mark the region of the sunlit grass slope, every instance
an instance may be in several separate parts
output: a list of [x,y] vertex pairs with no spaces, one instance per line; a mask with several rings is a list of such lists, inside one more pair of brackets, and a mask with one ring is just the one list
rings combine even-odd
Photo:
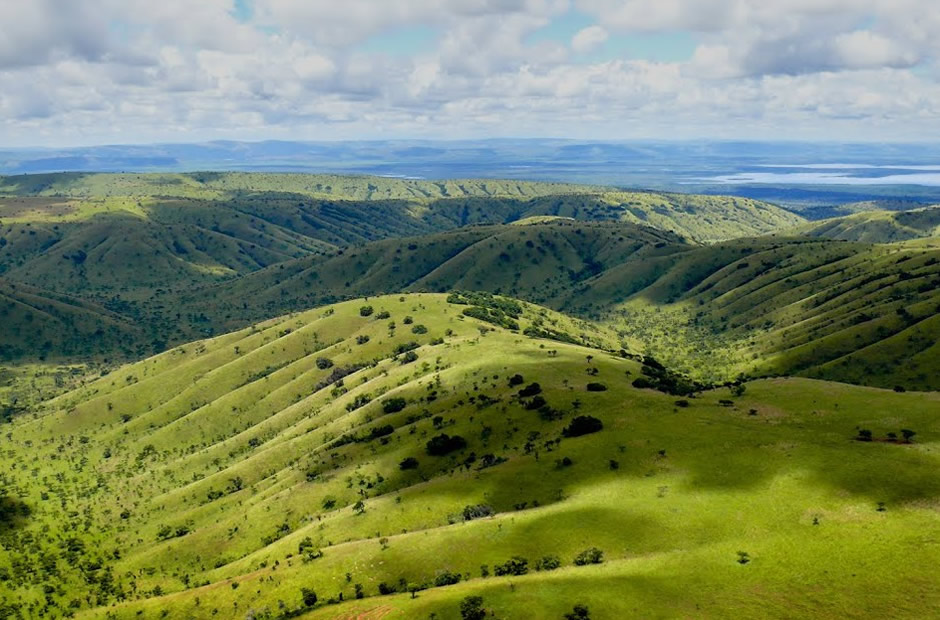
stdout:
[[[802,379],[753,381],[733,395],[727,388],[687,397],[632,387],[635,380],[656,371],[617,349],[617,336],[544,309],[498,298],[405,294],[350,301],[280,318],[123,367],[14,421],[0,457],[5,492],[0,559],[0,598],[5,616],[135,618],[460,617],[460,601],[473,594],[501,618],[560,618],[581,602],[595,618],[652,617],[928,617],[940,613],[940,576],[932,568],[940,554],[934,530],[939,496],[937,394],[891,392]],[[600,564],[575,565],[575,557],[594,547]],[[884,440],[902,429],[916,431],[912,443]],[[871,430],[876,442],[854,441],[860,429]]]

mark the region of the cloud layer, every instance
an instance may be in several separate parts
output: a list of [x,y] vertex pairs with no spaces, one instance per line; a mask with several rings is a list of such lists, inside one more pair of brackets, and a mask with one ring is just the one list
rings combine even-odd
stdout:
[[[940,129],[940,93],[938,65],[940,14],[929,0],[581,0],[199,0],[29,0],[0,0],[0,23],[17,25],[0,29],[0,140],[9,145],[283,138],[320,139],[410,137],[567,136],[586,138],[736,138],[923,139]],[[643,41],[679,33],[693,38],[697,46],[687,59],[665,63],[644,52]],[[428,44],[408,46],[422,35]]]

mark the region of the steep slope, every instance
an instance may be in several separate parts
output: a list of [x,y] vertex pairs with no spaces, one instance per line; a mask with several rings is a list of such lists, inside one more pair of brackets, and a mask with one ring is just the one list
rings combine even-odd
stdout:
[[[2,460],[4,486],[0,596],[4,615],[105,617],[370,617],[457,617],[462,599],[477,594],[498,617],[560,617],[582,602],[595,617],[658,616],[819,618],[876,615],[923,618],[940,612],[936,571],[925,571],[939,550],[930,534],[939,497],[937,395],[889,392],[803,380],[773,380],[682,398],[630,385],[644,374],[661,376],[657,368],[598,349],[525,335],[553,330],[557,337],[603,345],[612,335],[549,311],[497,298],[410,294],[351,301],[275,320],[215,339],[193,343],[118,370],[13,423]],[[903,428],[915,431],[914,444],[883,440]],[[850,441],[861,429],[871,430],[876,442]],[[512,327],[518,331],[468,317],[466,311]]]
[[940,237],[940,205],[906,211],[869,211],[800,226],[787,232],[806,236],[870,243],[891,243],[929,237]]
[[574,286],[606,270],[625,263],[638,264],[649,258],[692,249],[674,235],[649,228],[617,223],[595,223],[566,220],[553,220],[524,225],[470,227],[436,235],[385,241],[278,264],[235,281],[188,294],[179,301],[184,314],[200,317],[191,327],[198,329],[206,325],[234,327],[269,316],[352,297],[410,290],[440,292],[456,289],[483,290],[552,305],[570,296]]
[[886,246],[807,239],[756,238],[696,248],[656,231],[619,224],[552,220],[524,226],[480,227],[439,235],[371,244],[346,251],[284,263],[236,281],[185,295],[180,304],[188,320],[174,322],[174,340],[213,329],[238,327],[267,316],[342,299],[404,290],[441,292],[453,289],[482,290],[519,297],[616,327],[624,340],[643,344],[649,352],[701,380],[722,382],[740,375],[794,374],[887,387],[940,390],[940,351],[935,344],[940,337],[940,246],[929,240]]
[[123,317],[95,304],[16,283],[0,277],[0,361],[38,359],[62,360],[67,358],[86,359],[92,356],[110,355],[139,356],[150,354],[153,350],[146,338],[147,333]]

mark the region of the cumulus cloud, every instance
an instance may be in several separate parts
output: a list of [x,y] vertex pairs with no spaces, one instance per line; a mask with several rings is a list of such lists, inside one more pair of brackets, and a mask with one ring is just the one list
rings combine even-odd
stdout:
[[[590,137],[791,136],[802,130],[810,138],[852,127],[871,136],[918,137],[940,122],[937,59],[940,13],[921,0],[549,0],[253,0],[250,20],[237,19],[233,0],[96,0],[96,11],[81,10],[77,0],[0,1],[0,22],[18,27],[0,29],[0,136],[6,144],[125,142],[222,138],[358,138],[400,136],[562,135]],[[609,37],[684,32],[699,44],[688,61],[664,62],[610,58]],[[415,52],[386,54],[361,46],[376,36],[420,27],[434,33],[428,45]],[[544,35],[573,8],[595,20],[568,39]],[[604,47],[604,57],[588,56]]]
[[608,33],[602,26],[594,25],[582,29],[574,35],[571,42],[571,46],[574,51],[578,53],[589,53],[594,51],[604,44],[609,37]]

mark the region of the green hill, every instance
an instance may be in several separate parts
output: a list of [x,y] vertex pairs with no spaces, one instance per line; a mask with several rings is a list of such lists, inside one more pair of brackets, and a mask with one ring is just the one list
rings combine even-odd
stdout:
[[185,295],[179,304],[193,320],[175,323],[175,340],[210,329],[234,328],[268,316],[352,297],[404,290],[440,292],[455,289],[483,290],[522,298],[616,327],[621,337],[668,361],[672,366],[706,381],[726,381],[740,375],[794,374],[886,387],[902,386],[911,389],[940,389],[936,371],[940,364],[940,248],[929,241],[887,246],[804,239],[757,238],[697,247],[656,231],[622,224],[552,221],[527,226],[477,227],[439,235],[382,242],[340,252],[283,263],[236,281]]
[[[651,617],[922,618],[940,614],[940,578],[931,567],[939,551],[933,533],[939,496],[937,395],[883,391],[802,379],[766,380],[687,396],[633,386],[654,385],[683,393],[687,388],[655,363],[604,350],[618,347],[616,335],[538,307],[484,296],[406,294],[349,301],[270,321],[120,368],[15,420],[7,429],[0,520],[0,599],[3,616],[109,618],[458,617],[466,596],[481,596],[481,606],[501,618],[559,618],[583,603],[593,618]],[[901,428],[917,433],[905,444]]]
[[811,223],[793,229],[792,233],[807,236],[870,243],[891,243],[929,237],[940,237],[940,206],[903,211],[870,211]]
[[74,298],[48,292],[0,278],[0,362],[36,356],[53,360],[113,355],[138,356],[149,354],[152,350],[145,342],[145,332],[126,318],[95,304]]

